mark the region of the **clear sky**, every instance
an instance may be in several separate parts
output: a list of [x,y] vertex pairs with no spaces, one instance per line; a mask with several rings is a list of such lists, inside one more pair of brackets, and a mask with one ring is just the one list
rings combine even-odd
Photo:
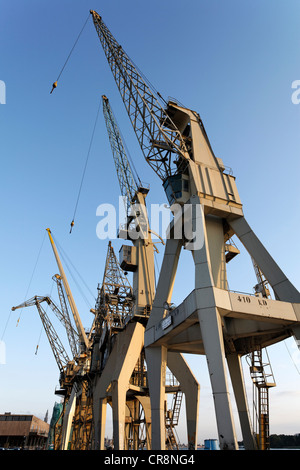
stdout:
[[[292,83],[300,78],[300,5],[298,0],[244,0],[186,0],[153,0],[149,2],[138,0],[83,1],[75,0],[35,0],[7,2],[0,0],[0,80],[5,83],[6,103],[0,105],[1,204],[1,231],[0,336],[6,352],[4,364],[0,364],[0,412],[31,413],[43,418],[48,409],[51,416],[54,403],[60,399],[53,394],[58,382],[58,370],[35,307],[10,312],[12,307],[33,296],[50,294],[57,300],[52,278],[57,268],[45,230],[48,226],[90,289],[83,288],[87,302],[70,275],[69,280],[84,326],[89,329],[93,318],[89,308],[94,306],[98,285],[102,280],[108,240],[98,240],[96,208],[103,203],[118,204],[119,189],[102,112],[99,116],[77,210],[73,232],[69,231],[97,112],[102,94],[107,94],[141,179],[151,184],[147,202],[163,204],[166,200],[160,181],[144,161],[92,22],[90,18],[59,80],[57,89],[50,95],[51,85],[56,79],[91,9],[96,10],[128,54],[165,98],[174,97],[201,115],[215,153],[233,170],[248,222],[295,286],[300,287],[299,258],[299,150],[300,106],[292,102]],[[270,433],[300,433],[300,376],[295,364],[300,368],[300,360],[292,338],[268,349],[277,386],[270,391]],[[189,357],[188,361],[201,385],[199,422],[199,441],[217,436],[209,379],[204,357]],[[256,280],[249,261],[239,243],[242,254],[229,265],[229,285],[231,289],[252,292]],[[176,279],[173,302],[178,303],[193,289],[192,264],[186,253]],[[250,403],[252,394],[248,368],[244,365]],[[121,241],[113,240],[113,245],[118,253]],[[161,263],[163,250],[161,246],[156,263]],[[240,432],[235,411],[239,439]]]

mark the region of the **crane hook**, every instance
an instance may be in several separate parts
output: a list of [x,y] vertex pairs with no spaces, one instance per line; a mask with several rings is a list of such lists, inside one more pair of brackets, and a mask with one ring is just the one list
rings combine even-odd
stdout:
[[52,89],[50,93],[51,94],[57,86],[57,81],[55,81],[52,86]]
[[74,219],[73,219],[70,225],[71,225],[70,232],[69,233],[73,232],[72,231],[72,229],[74,225]]

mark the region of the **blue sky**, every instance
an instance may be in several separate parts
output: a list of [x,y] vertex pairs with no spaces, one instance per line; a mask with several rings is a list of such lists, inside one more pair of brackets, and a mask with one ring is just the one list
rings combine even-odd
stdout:
[[[299,146],[300,106],[292,103],[292,81],[300,79],[300,6],[297,0],[235,1],[174,0],[87,2],[77,0],[10,2],[0,1],[0,79],[6,83],[6,105],[0,105],[1,205],[1,298],[0,333],[6,349],[6,364],[0,364],[0,412],[29,412],[43,418],[47,409],[51,412],[55,399],[54,390],[58,382],[58,370],[35,308],[24,309],[16,328],[20,310],[12,313],[10,308],[35,295],[48,295],[52,288],[52,276],[58,271],[45,230],[49,226],[89,287],[87,304],[70,276],[69,280],[84,325],[87,329],[93,320],[89,311],[97,294],[97,286],[102,280],[108,240],[99,240],[96,235],[96,208],[103,203],[118,204],[119,190],[102,112],[99,116],[72,233],[69,229],[98,108],[103,93],[108,96],[140,178],[150,184],[148,204],[166,202],[160,181],[144,161],[90,18],[70,59],[59,80],[57,89],[50,95],[51,85],[56,79],[91,9],[96,10],[128,54],[165,98],[173,97],[200,113],[215,152],[234,172],[248,222],[295,286],[300,287],[299,262]],[[298,359],[292,338],[285,343],[268,349],[277,385],[271,392],[271,433],[296,433],[300,431],[300,377],[287,349]],[[200,441],[208,437],[217,437],[209,381],[204,358],[187,357],[201,385],[199,432]],[[251,292],[256,279],[244,251],[229,267],[229,285],[231,289]],[[193,273],[188,277],[185,273],[193,265],[185,252],[176,280],[173,301],[178,303],[193,289]],[[115,240],[113,245],[118,253],[121,241]],[[162,248],[157,260],[159,265],[162,257]],[[39,340],[39,352],[34,355]]]

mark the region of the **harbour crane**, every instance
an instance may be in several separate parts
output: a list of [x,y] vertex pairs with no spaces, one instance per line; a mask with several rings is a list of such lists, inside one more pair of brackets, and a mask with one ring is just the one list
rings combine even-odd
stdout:
[[[132,369],[124,381],[131,383],[128,394],[121,396],[116,392],[112,398],[115,449],[132,448],[137,449],[143,447],[141,440],[141,425],[145,423],[147,447],[149,448],[149,418],[140,419],[142,406],[141,397],[137,398],[131,388],[135,386],[145,388],[146,382],[142,332],[149,317],[155,289],[154,264],[154,250],[150,232],[145,215],[145,197],[150,189],[144,185],[138,184],[134,176],[120,132],[107,97],[102,95],[103,112],[121,193],[125,203],[126,214],[125,227],[120,228],[119,237],[123,239],[131,239],[133,246],[123,245],[120,251],[122,258],[119,265],[115,257],[113,249],[110,243],[103,282],[98,299],[98,316],[102,317],[106,314],[106,319],[103,323],[107,337],[106,344],[102,339],[101,344],[105,357],[102,373],[97,376],[96,393],[103,386],[102,395],[108,386],[107,369],[113,374],[112,366],[117,372],[123,360],[126,371]],[[140,344],[139,353],[136,357],[136,364],[128,365],[129,357],[126,353],[125,358],[117,358],[116,362],[108,361],[108,357],[111,352],[109,332],[113,331],[114,335],[119,334],[123,331],[122,336],[127,337],[133,345],[135,336],[139,337],[136,344]],[[95,438],[96,446],[103,448],[103,434],[104,422],[101,426],[96,422],[95,427],[96,433]],[[123,270],[133,272],[133,287],[131,291],[127,290],[129,285]],[[131,424],[125,425],[125,403],[127,409],[131,410]],[[117,320],[117,326],[111,330],[109,322],[112,318]],[[135,228],[139,232],[137,237],[131,238],[133,228],[131,222]],[[96,407],[101,403],[107,403],[100,396],[96,401]],[[135,326],[131,325],[126,329],[126,325],[130,319],[134,320]],[[127,300],[125,304],[120,302],[124,293]],[[100,418],[98,408],[95,412],[96,421]],[[116,371],[119,383],[124,380]],[[120,409],[122,409],[121,415],[116,416]],[[137,418],[140,425],[134,424]],[[130,331],[134,329],[132,338]],[[143,397],[144,403],[148,397]],[[117,318],[114,311],[118,312]],[[125,439],[125,427],[127,427]]]
[[[104,401],[112,406],[114,417],[117,400],[113,392],[114,386],[114,380],[110,380],[110,386],[105,378],[112,373],[123,360],[119,356],[114,363],[109,356],[115,357],[115,344],[119,342],[124,350],[124,356],[126,356],[126,348],[123,342],[123,337],[127,338],[126,327],[133,317],[134,296],[129,282],[120,266],[110,240],[108,247],[102,285],[98,287],[98,296],[95,308],[95,322],[93,352],[90,371],[94,378],[94,389],[98,389],[104,381],[105,398],[94,392],[93,399],[95,406],[95,436],[96,448],[104,446],[103,438],[98,435],[104,436],[105,424],[104,422],[99,426],[97,409],[100,402]],[[132,372],[127,385],[128,389],[125,397],[126,405],[126,414],[124,428],[120,430],[113,417],[113,429],[114,447],[118,449],[123,441],[125,450],[143,448],[145,444],[144,440],[149,442],[149,423],[146,418],[141,416],[140,401],[136,396],[137,388],[140,396],[146,383],[144,363],[141,354],[140,359]],[[130,373],[129,365],[125,361],[124,368]],[[122,436],[118,435],[122,432]]]
[[[126,225],[124,232],[120,229],[119,238],[130,239],[133,246],[123,245],[120,251],[120,263],[123,270],[133,272],[133,293],[135,301],[133,314],[143,316],[148,318],[150,313],[155,291],[154,252],[154,244],[152,240],[145,200],[150,189],[146,184],[142,185],[138,177],[138,183],[133,175],[132,166],[129,161],[124,142],[121,136],[119,128],[107,97],[102,95],[103,107],[103,112],[113,156],[122,197],[126,199],[127,216]],[[132,221],[134,225],[134,234],[130,227]]]
[[25,307],[36,306],[49,342],[54,356],[60,372],[60,381],[63,382],[64,380],[67,365],[70,360],[68,355],[61,341],[48,316],[45,310],[41,305],[44,301],[49,305],[61,322],[62,321],[65,325],[65,319],[63,314],[49,297],[36,296],[24,302],[17,306],[11,308],[13,312],[17,309]]
[[[66,276],[50,229],[47,229],[49,238],[56,260],[60,274],[55,274],[52,279],[56,282],[61,307],[61,311],[50,297],[46,297],[36,296],[12,309],[36,305],[58,366],[60,371],[60,388],[54,392],[63,397],[63,403],[62,412],[59,420],[60,424],[55,440],[56,444],[56,450],[67,448],[70,441],[72,448],[81,448],[85,447],[91,427],[86,427],[82,426],[83,417],[91,407],[88,403],[90,398],[89,389],[89,381],[87,375],[90,365],[90,340],[87,336],[84,329]],[[46,302],[63,325],[66,331],[72,355],[70,359],[61,341],[41,304],[42,302]],[[69,312],[70,307],[75,325],[73,326]],[[85,419],[85,423],[89,420]]]
[[123,330],[126,324],[132,316],[132,312],[134,300],[131,286],[120,266],[116,256],[110,240],[108,247],[102,284],[98,286],[98,294],[95,309],[95,328],[94,339],[97,338],[97,349],[102,353],[100,358],[97,350],[97,366],[91,365],[92,372],[96,370],[101,371],[103,370],[114,343],[114,335]]
[[[130,225],[133,220],[135,229],[139,229],[139,236],[131,241],[134,246],[123,245],[121,250],[122,258],[120,268],[133,272],[133,284],[131,314],[145,324],[149,316],[155,287],[154,272],[154,245],[152,241],[146,212],[145,199],[148,193],[149,189],[146,185],[142,185],[138,176],[133,174],[132,166],[129,161],[129,156],[107,96],[102,95],[103,112],[119,184],[121,193],[125,203],[126,215],[125,227],[121,238],[130,239]],[[145,415],[141,420],[141,417],[145,411],[140,399],[136,398],[131,391],[131,396],[126,399],[127,408],[131,410],[131,422],[127,426],[125,447],[137,449],[142,448],[146,444],[149,449],[149,420]],[[147,382],[144,347],[142,348],[138,359],[130,378],[130,383],[147,391]],[[148,400],[145,395],[142,400]],[[120,432],[119,425],[116,432]]]
[[[170,204],[175,202],[182,203],[187,200],[190,193],[195,191],[195,187],[190,188],[188,174],[193,171],[191,167],[196,158],[196,144],[203,145],[203,159],[210,163],[209,160],[213,160],[214,166],[219,170],[222,164],[213,154],[203,123],[198,113],[189,110],[189,115],[174,101],[169,101],[166,106],[160,94],[152,89],[121,46],[114,37],[105,24],[101,16],[97,12],[90,10],[94,25],[121,96],[126,110],[146,161],[162,181],[168,200]],[[197,142],[193,141],[192,135],[198,127]],[[227,182],[225,180],[223,185],[228,186]],[[234,200],[234,193],[231,199]]]
[[63,283],[68,300],[73,316],[82,347],[88,350],[89,346],[89,342],[81,321],[77,308],[76,304],[74,299],[66,276],[59,256],[57,250],[57,249],[52,236],[50,228],[46,228],[49,238],[56,260],[60,273],[61,279]]
[[[60,421],[62,423],[59,430],[60,435],[56,440],[58,449],[66,449],[70,445],[72,449],[81,449],[86,447],[86,443],[89,441],[90,425],[86,426],[88,413],[91,408],[90,401],[90,384],[88,374],[87,375],[90,366],[91,350],[91,338],[87,336],[82,324],[80,316],[71,290],[50,229],[46,228],[60,274],[54,276],[57,287],[69,340],[72,351],[75,354],[68,364],[66,376],[64,381],[61,385],[61,389],[55,392],[63,397],[63,407]],[[69,307],[71,310],[73,319],[75,324],[75,328],[67,328],[70,323]]]
[[51,278],[56,282],[62,313],[61,317],[67,333],[68,339],[72,354],[73,358],[76,358],[79,353],[79,348],[80,344],[78,332],[74,328],[72,324],[65,296],[65,294],[62,282],[62,277],[57,274]]
[[[238,449],[227,377],[226,360],[228,365],[237,404],[244,443],[247,449],[256,449],[256,444],[253,435],[240,360],[242,356],[252,351],[254,335],[258,347],[273,344],[293,335],[300,340],[300,330],[297,309],[300,303],[300,293],[281,270],[249,225],[244,215],[234,175],[228,171],[221,158],[215,157],[202,121],[198,113],[173,100],[163,103],[159,94],[153,91],[121,46],[111,33],[98,13],[91,10],[94,25],[145,159],[162,182],[168,202],[182,215],[187,208],[191,209],[188,236],[174,237],[175,229],[183,225],[184,217],[174,219],[171,224],[155,295],[145,333],[145,346],[151,402],[156,405],[152,409],[152,449],[165,449],[164,414],[162,401],[167,354],[172,350],[206,355],[209,370],[221,449]],[[225,257],[225,244],[234,234],[238,237],[267,279],[274,292],[276,300],[261,300],[257,297],[241,295],[228,289],[226,262],[233,256]],[[180,254],[183,247],[191,251],[195,267],[194,276],[195,288],[173,313],[165,309],[170,303]],[[278,313],[280,309],[280,324],[278,329]]]
[[[102,95],[103,111],[122,197],[126,197],[126,219],[125,228],[119,237],[131,240],[133,246],[123,245],[120,251],[120,260],[121,266],[124,270],[133,272],[133,296],[134,300],[131,314],[132,320],[137,321],[145,326],[150,313],[155,291],[154,270],[154,244],[152,240],[145,202],[149,189],[148,185],[142,184],[138,175],[134,176],[124,143],[113,112],[107,97]],[[170,412],[165,420],[168,446],[178,446],[173,431],[176,415],[178,419],[181,402],[182,390],[177,388],[173,394],[174,387],[169,385],[168,389],[177,399],[172,401],[177,412]],[[140,355],[129,382],[141,387],[148,393],[145,358],[145,354],[142,341]],[[182,357],[178,357],[177,364],[190,380],[189,392],[197,404],[199,387]],[[139,406],[138,402],[141,398],[133,400],[134,415],[138,407],[149,407],[149,404],[144,401],[149,399],[145,396],[143,405]],[[133,439],[133,447],[138,448],[138,434],[136,424]],[[132,223],[141,236],[132,237],[130,227]],[[170,359],[176,371],[176,361]],[[189,417],[189,422],[193,424],[193,418]],[[195,436],[194,428],[190,433]],[[118,427],[122,429],[122,422]],[[119,442],[119,435],[115,441]],[[149,449],[149,441],[146,445]],[[146,436],[148,434],[146,425]],[[187,386],[185,392],[187,393]]]
[[[136,199],[136,194],[138,190],[138,184],[140,187],[140,182],[138,176],[133,174],[133,170],[128,157],[128,152],[125,148],[125,144],[121,136],[120,131],[108,99],[104,94],[102,97],[103,113],[108,135],[119,184],[122,197],[126,198],[126,214],[128,215],[131,206]],[[150,190],[145,187],[142,192],[146,193]]]
[[[86,390],[86,384],[84,380],[80,380],[83,359],[82,354],[78,357],[79,337],[73,327],[67,314],[66,306],[63,302],[64,308],[62,312],[52,300],[52,299],[46,296],[34,296],[34,297],[11,309],[14,310],[25,307],[36,306],[58,367],[60,372],[59,380],[60,388],[54,392],[63,397],[63,405],[60,417],[55,428],[55,450],[59,450],[65,445],[67,424],[69,420],[66,411],[67,406],[71,400],[72,394],[75,395],[75,389],[79,396],[80,406],[78,402],[75,411],[78,415],[86,410],[82,403]],[[50,319],[42,305],[43,301],[47,303],[66,330],[71,350],[75,355],[71,359],[65,349]],[[64,302],[62,296],[64,295],[59,274],[52,277],[57,283],[60,293],[60,299]],[[77,427],[74,419],[72,440],[74,440],[78,433],[78,428],[83,429],[81,434],[85,432],[81,425]]]

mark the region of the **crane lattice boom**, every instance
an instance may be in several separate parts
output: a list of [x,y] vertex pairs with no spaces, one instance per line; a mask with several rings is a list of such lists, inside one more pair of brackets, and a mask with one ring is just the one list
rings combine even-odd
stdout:
[[52,279],[56,282],[62,311],[61,313],[52,300],[50,298],[50,306],[54,312],[58,317],[65,327],[73,357],[77,356],[79,352],[79,348],[80,340],[79,336],[76,330],[73,328],[67,304],[61,276],[55,274]]
[[123,273],[120,267],[112,246],[110,241],[109,243],[102,285],[99,291],[96,304],[97,320],[101,331],[105,325],[110,329],[117,328],[122,329],[132,312],[133,298],[132,289],[127,279]]
[[127,156],[124,144],[122,139],[113,113],[108,100],[106,96],[102,95],[103,107],[103,112],[107,129],[113,156],[122,196],[127,198],[127,210],[128,210],[135,196],[137,189],[137,184],[133,175]]
[[[32,298],[15,307],[12,307],[12,311],[20,308],[32,306],[36,306],[43,325],[57,364],[61,373],[64,373],[66,366],[69,361],[69,358],[67,353],[45,310],[42,306],[41,303],[45,301],[51,306],[53,301],[48,297],[36,296]],[[55,305],[55,313],[60,313],[58,308]]]
[[91,10],[94,24],[105,54],[111,69],[133,127],[146,160],[160,178],[164,181],[170,176],[184,171],[189,157],[187,146],[184,138],[173,122],[170,116],[154,94],[133,63],[105,25],[99,14]]

